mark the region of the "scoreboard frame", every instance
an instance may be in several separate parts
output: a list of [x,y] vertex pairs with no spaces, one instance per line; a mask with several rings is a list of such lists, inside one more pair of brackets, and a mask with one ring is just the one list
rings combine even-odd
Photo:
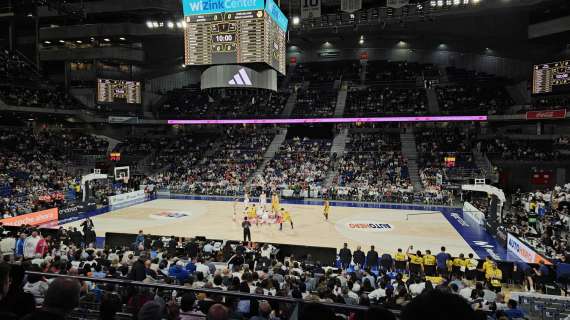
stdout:
[[192,66],[205,66],[231,64],[250,65],[266,65],[284,75],[286,71],[286,44],[288,20],[273,0],[182,0],[184,17],[186,27],[184,32],[185,60],[185,65]]
[[[570,93],[570,60],[563,60],[554,62],[538,64],[533,65],[532,84],[532,95],[553,95]],[[564,78],[554,79],[559,74],[564,76]]]

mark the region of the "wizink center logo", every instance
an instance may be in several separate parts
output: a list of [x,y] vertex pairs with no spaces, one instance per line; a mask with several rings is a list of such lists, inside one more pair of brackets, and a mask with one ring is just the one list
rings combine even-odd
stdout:
[[391,231],[395,228],[390,224],[386,223],[381,223],[366,221],[353,221],[355,222],[350,222],[346,224],[347,228],[352,231],[375,232],[386,232]]
[[229,80],[227,84],[231,85],[252,86],[253,85],[247,73],[244,68],[241,68],[233,77],[233,79]]
[[198,14],[203,14],[225,12],[230,12],[252,10],[263,9],[263,0],[183,0],[183,7],[184,15],[186,16]]

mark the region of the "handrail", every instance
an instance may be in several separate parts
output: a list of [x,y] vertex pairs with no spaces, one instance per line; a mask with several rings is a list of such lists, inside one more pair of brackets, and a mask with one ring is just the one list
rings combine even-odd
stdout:
[[[147,283],[139,281],[135,281],[126,279],[102,278],[94,278],[82,276],[76,276],[30,271],[26,271],[26,274],[31,275],[35,275],[53,278],[66,278],[75,279],[81,281],[87,281],[101,283],[105,283],[129,286],[134,286],[156,288],[199,293],[204,293],[216,295],[221,295],[233,297],[255,299],[294,304],[301,304],[314,303],[300,299],[289,297],[272,296],[239,292],[240,291],[223,291],[214,289],[200,288],[193,288],[180,285],[174,285],[162,283]],[[349,311],[359,311],[364,312],[370,308],[365,306],[323,302],[319,302],[317,303],[327,307]],[[399,310],[389,310],[398,316]]]

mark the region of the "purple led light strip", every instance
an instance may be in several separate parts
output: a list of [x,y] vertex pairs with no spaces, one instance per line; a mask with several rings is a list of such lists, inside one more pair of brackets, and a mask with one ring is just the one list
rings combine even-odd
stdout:
[[447,122],[474,121],[488,121],[488,116],[411,116],[409,117],[372,117],[350,118],[318,118],[296,119],[236,119],[214,120],[168,120],[168,124],[175,125],[190,125],[213,124],[297,124],[320,123],[355,123],[378,122],[439,122],[443,121]]

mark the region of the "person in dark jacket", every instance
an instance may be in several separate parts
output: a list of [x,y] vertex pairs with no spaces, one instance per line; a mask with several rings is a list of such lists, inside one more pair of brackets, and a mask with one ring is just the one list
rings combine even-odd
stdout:
[[367,252],[366,259],[366,266],[372,270],[375,266],[377,269],[378,265],[378,254],[375,250],[373,245],[372,245],[370,250]]
[[141,281],[145,280],[146,276],[146,272],[145,263],[146,257],[142,255],[140,256],[139,256],[138,260],[134,262],[131,270],[128,276],[129,279],[132,280],[137,281]]
[[363,251],[361,250],[361,246],[357,246],[357,251],[356,249],[353,255],[353,259],[355,264],[361,267],[362,266],[364,265],[365,261],[365,255]]
[[77,228],[73,228],[73,230],[71,234],[71,241],[76,247],[80,248],[83,240],[83,237],[81,233]]
[[3,299],[0,299],[0,319],[3,319],[3,315],[10,314],[14,314],[17,318],[21,318],[26,315],[32,313],[36,308],[34,296],[30,293],[24,292],[23,288],[23,282],[25,275],[25,269],[20,265],[11,265],[9,273],[10,275],[11,281],[8,292]]
[[345,269],[349,266],[352,259],[352,254],[350,249],[348,249],[347,244],[348,243],[344,243],[344,245],[342,249],[340,249],[339,255],[341,263],[342,269]]

